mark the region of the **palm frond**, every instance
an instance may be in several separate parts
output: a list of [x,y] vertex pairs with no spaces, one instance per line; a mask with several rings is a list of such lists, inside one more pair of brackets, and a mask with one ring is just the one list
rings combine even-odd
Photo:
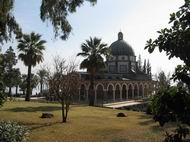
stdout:
[[43,45],[47,42],[45,40],[41,40],[41,35],[37,34],[36,35],[33,31],[30,35],[23,35],[23,38],[18,41],[19,45],[18,43],[18,49],[20,53],[19,55],[19,59],[21,59],[24,63],[24,64],[28,66],[29,65],[35,66],[38,62],[39,63],[43,61],[43,50],[45,50],[45,46]]
[[80,56],[85,57],[89,56],[89,53],[81,52],[82,53],[78,53],[77,56]]

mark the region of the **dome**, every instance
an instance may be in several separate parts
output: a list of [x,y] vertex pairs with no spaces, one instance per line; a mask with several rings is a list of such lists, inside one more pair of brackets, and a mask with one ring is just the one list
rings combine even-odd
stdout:
[[118,40],[114,42],[110,45],[111,52],[113,56],[125,55],[130,56],[135,56],[134,52],[132,48],[127,42],[123,40],[123,34],[124,33],[120,32],[118,34]]

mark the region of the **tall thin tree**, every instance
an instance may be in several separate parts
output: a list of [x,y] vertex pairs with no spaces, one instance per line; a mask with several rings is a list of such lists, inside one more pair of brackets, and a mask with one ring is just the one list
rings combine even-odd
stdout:
[[45,45],[43,45],[47,42],[45,40],[41,40],[41,35],[37,34],[33,32],[32,33],[28,35],[26,34],[23,35],[22,39],[19,40],[18,49],[20,53],[19,55],[19,59],[21,59],[28,68],[27,85],[27,92],[26,96],[25,101],[30,101],[31,91],[31,72],[32,66],[37,66],[35,65],[43,61],[43,52],[41,51],[45,50]]
[[40,83],[40,95],[42,95],[44,87],[44,83],[47,75],[48,73],[46,69],[43,68],[41,69],[37,72],[38,77],[39,75]]
[[100,69],[105,67],[104,58],[105,57],[110,55],[110,51],[108,47],[107,49],[107,44],[103,43],[101,43],[101,39],[94,37],[96,38],[91,38],[90,36],[90,40],[86,40],[86,42],[81,45],[81,48],[82,52],[77,54],[77,56],[81,56],[86,58],[81,62],[80,67],[82,69],[87,69],[87,71],[90,75],[90,88],[89,101],[89,105],[92,106],[94,105],[94,97],[95,99],[94,90],[94,81],[96,73],[100,70]]

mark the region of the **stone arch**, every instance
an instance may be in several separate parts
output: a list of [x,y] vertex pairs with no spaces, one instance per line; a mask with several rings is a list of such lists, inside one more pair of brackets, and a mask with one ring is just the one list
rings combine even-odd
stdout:
[[141,83],[139,86],[139,98],[142,98],[143,96],[143,85]]
[[87,95],[86,97],[87,93],[86,87],[83,83],[80,87],[80,101],[85,101],[87,99]]
[[116,84],[115,89],[115,100],[117,101],[121,100],[120,99],[121,85],[120,84]]
[[134,98],[137,99],[138,97],[138,85],[136,84],[134,84]]
[[130,84],[128,86],[128,99],[132,99],[133,97],[133,86],[134,85]]
[[107,88],[107,98],[108,102],[113,101],[114,101],[114,95],[113,97],[114,93],[114,85],[113,84],[109,84]]
[[102,103],[103,105],[104,95],[104,89],[102,84],[98,84],[96,87],[96,102],[98,103]]
[[87,90],[89,91],[90,87],[90,83],[89,83],[85,85]]
[[95,88],[96,91],[100,85],[103,87],[103,91],[104,89],[104,85],[102,83],[98,83]]
[[127,98],[127,86],[128,85],[124,84],[122,86],[122,100],[126,100]]

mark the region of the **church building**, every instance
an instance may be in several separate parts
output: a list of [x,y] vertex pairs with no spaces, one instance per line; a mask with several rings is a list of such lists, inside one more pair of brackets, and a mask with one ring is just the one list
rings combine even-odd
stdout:
[[[119,31],[118,35],[118,39],[110,45],[111,54],[112,56],[107,59],[106,60],[106,69],[98,73],[95,78],[95,104],[100,104],[113,102],[124,101],[134,99],[143,99],[148,97],[148,95],[151,95],[153,90],[154,82],[152,79],[151,74],[151,67],[147,65],[145,61],[144,66],[140,66],[137,60],[135,53],[133,49],[124,39],[123,33]],[[79,91],[79,101],[82,103],[87,103],[88,101],[89,87],[90,85],[89,76],[87,72],[80,72],[81,84]]]

